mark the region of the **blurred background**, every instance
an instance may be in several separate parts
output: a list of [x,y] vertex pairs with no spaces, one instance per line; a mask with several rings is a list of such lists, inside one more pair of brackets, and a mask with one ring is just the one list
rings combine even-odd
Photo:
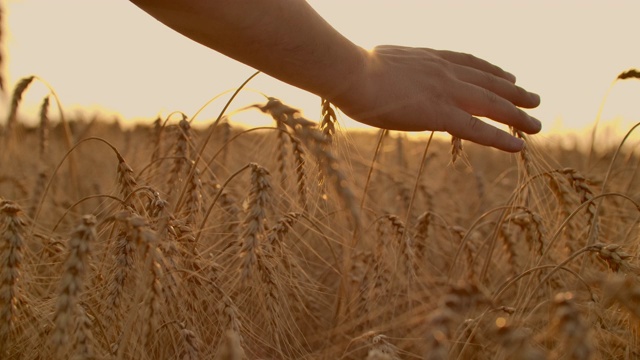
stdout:
[[[630,68],[640,68],[640,48],[638,44],[640,1],[550,0],[522,1],[472,0],[438,1],[416,0],[310,0],[311,5],[338,30],[354,42],[366,48],[381,44],[392,44],[427,47],[473,53],[517,75],[519,85],[542,95],[542,106],[529,112],[544,122],[543,135],[565,132],[579,133],[592,126],[607,92],[601,121],[623,132],[640,120],[640,82],[633,80],[613,82],[618,74]],[[240,85],[254,70],[177,34],[125,0],[6,0],[4,4],[4,62],[7,87],[10,91],[20,78],[33,74],[43,78],[54,87],[68,113],[90,117],[99,112],[107,119],[117,118],[129,121],[152,121],[177,109],[191,115],[212,97]],[[316,120],[320,118],[320,98],[261,74],[249,84],[250,91],[244,92],[230,108],[234,109],[265,100],[258,92],[274,96],[293,106],[301,108],[307,117]],[[25,118],[34,117],[47,89],[35,83],[25,96],[20,112]],[[251,126],[270,123],[270,119],[253,112],[232,118]],[[200,122],[216,117],[228,95],[214,102],[199,117]],[[342,126],[357,127],[361,125],[343,118]],[[3,109],[9,104],[5,98]]]

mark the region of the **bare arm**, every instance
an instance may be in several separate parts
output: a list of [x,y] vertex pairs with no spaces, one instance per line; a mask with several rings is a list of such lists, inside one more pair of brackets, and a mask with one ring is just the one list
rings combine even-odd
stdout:
[[327,23],[303,0],[130,0],[135,4],[171,28],[206,46],[288,83],[329,99],[355,120],[378,127],[399,130],[429,130],[446,131],[455,136],[508,151],[519,151],[523,144],[505,132],[481,121],[474,116],[485,116],[529,133],[540,131],[540,124],[517,107],[536,107],[540,98],[515,85],[514,76],[485,61],[466,54],[428,49],[387,46],[378,47],[371,51],[365,51],[341,35]]
[[314,93],[330,98],[345,88],[344,82],[362,69],[364,60],[364,51],[339,34],[312,9],[306,1],[294,0],[216,0],[212,1],[196,0],[131,0],[137,5],[160,21],[186,36],[208,47],[281,80]]

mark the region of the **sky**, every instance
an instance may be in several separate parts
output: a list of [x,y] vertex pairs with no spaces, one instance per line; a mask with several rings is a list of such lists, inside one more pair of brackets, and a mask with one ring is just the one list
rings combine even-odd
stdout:
[[[542,106],[528,112],[542,121],[544,132],[579,131],[593,124],[606,94],[601,120],[605,124],[617,124],[622,132],[640,120],[640,81],[628,80],[611,84],[619,73],[630,68],[640,68],[639,24],[640,0],[482,0],[309,0],[310,4],[339,31],[358,45],[368,48],[381,44],[390,44],[452,50],[471,53],[516,74],[519,85],[542,95]],[[192,115],[212,97],[240,85],[255,70],[204,47],[167,28],[126,0],[4,0],[5,13],[4,36],[5,70],[10,89],[20,78],[34,74],[46,80],[56,91],[67,113],[91,114],[99,109],[108,111],[109,117],[149,121],[177,110]],[[261,74],[249,84],[250,91],[244,92],[230,108],[235,109],[264,100],[259,92],[280,98],[283,102],[302,109],[307,118],[318,120],[321,116],[318,97]],[[25,96],[21,112],[26,116],[34,113],[48,90],[36,83]],[[211,104],[199,117],[202,121],[216,117],[228,95]],[[256,121],[252,125],[270,124],[270,120],[256,113],[234,117],[238,121]],[[345,127],[355,126],[344,118]]]

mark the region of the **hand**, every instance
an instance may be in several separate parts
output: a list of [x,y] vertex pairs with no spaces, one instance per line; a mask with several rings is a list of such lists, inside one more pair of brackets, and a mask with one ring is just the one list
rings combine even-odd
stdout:
[[522,150],[523,142],[506,132],[479,120],[476,116],[483,116],[531,134],[541,131],[541,123],[524,112],[518,107],[533,108],[539,105],[540,99],[538,95],[528,92],[515,84],[515,76],[483,60],[468,54],[422,48],[414,48],[395,46],[380,46],[369,52],[364,53],[364,65],[360,74],[355,74],[346,91],[332,100],[343,112],[358,121],[380,128],[409,131],[445,131],[457,137],[510,152],[516,152]]

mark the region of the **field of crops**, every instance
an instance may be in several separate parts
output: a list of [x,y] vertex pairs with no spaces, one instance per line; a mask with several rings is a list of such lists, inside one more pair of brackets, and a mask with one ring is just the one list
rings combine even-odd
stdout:
[[[150,125],[130,128],[97,119],[66,119],[48,109],[55,96],[43,100],[39,125],[30,128],[20,121],[20,97],[37,78],[29,77],[16,86],[7,123],[2,127],[0,177],[0,357],[11,359],[621,359],[639,359],[640,288],[638,266],[640,203],[640,158],[631,139],[612,149],[593,146],[587,151],[526,137],[526,150],[514,156],[454,139],[451,143],[427,137],[418,140],[396,132],[362,133],[341,131],[330,103],[322,103],[322,119],[306,120],[295,109],[272,98],[244,109],[258,117],[273,117],[273,127],[243,129],[224,115],[202,127],[189,115],[175,113]],[[634,71],[623,73],[620,78],[639,76]]]

